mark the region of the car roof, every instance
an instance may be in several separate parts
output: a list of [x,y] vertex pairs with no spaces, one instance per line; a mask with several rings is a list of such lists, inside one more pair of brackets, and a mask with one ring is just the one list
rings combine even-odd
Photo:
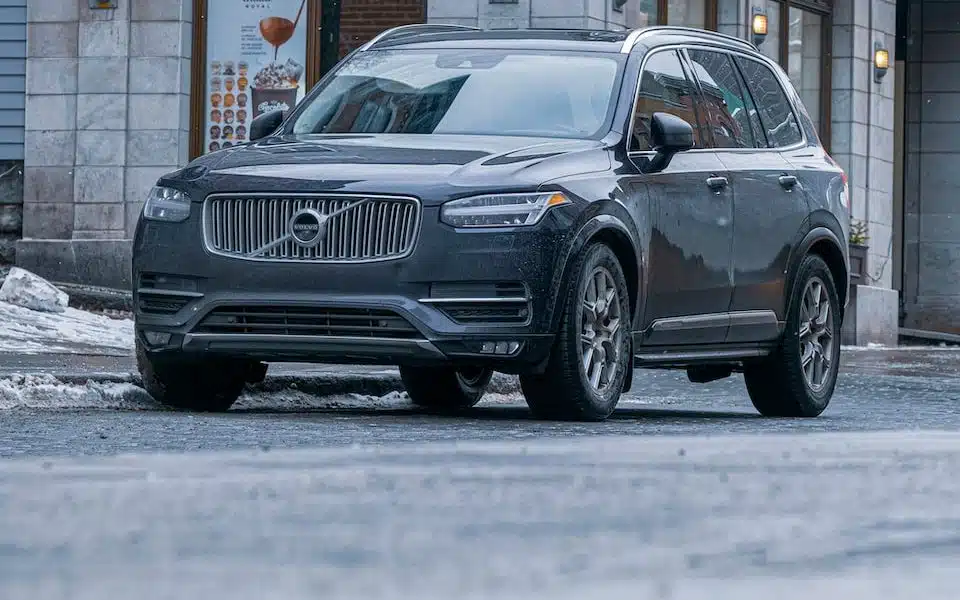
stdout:
[[400,27],[385,31],[361,48],[365,50],[403,47],[424,49],[433,48],[485,48],[563,50],[616,53],[629,53],[633,47],[642,44],[647,47],[678,43],[692,43],[697,42],[751,52],[758,52],[756,46],[739,38],[705,30],[672,26],[658,26],[622,31],[571,29],[539,29],[483,30],[466,26],[434,24],[425,24]]

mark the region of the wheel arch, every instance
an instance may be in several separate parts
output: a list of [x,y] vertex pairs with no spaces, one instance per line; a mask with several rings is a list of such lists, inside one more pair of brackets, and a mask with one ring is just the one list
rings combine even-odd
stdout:
[[800,265],[806,256],[813,254],[822,258],[830,270],[833,277],[840,303],[841,319],[845,313],[849,294],[849,260],[848,253],[837,232],[841,229],[836,221],[834,224],[824,223],[813,225],[800,243],[795,254],[796,258],[791,264],[786,287],[789,292],[786,308],[785,317],[790,313],[796,300],[797,276]]
[[635,329],[637,320],[643,309],[644,269],[642,252],[637,241],[639,237],[634,228],[629,225],[630,219],[625,215],[618,215],[613,212],[625,211],[622,207],[613,203],[603,203],[609,206],[597,208],[605,211],[594,214],[586,219],[574,235],[563,258],[562,267],[556,270],[552,288],[556,291],[552,300],[551,331],[557,331],[562,314],[562,301],[567,296],[572,277],[571,269],[576,257],[592,243],[601,242],[609,246],[619,260],[627,281],[631,313],[631,330]]

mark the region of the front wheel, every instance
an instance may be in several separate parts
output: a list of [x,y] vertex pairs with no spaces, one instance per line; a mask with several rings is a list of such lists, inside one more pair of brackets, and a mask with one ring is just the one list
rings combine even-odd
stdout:
[[400,366],[401,379],[412,402],[416,405],[426,408],[442,410],[458,410],[472,407],[481,400],[492,378],[493,370],[476,367],[466,367],[458,369],[451,367],[420,367]]
[[798,294],[793,300],[779,347],[767,360],[745,367],[744,376],[749,395],[756,409],[764,416],[779,417],[817,417],[826,409],[834,392],[839,368],[841,319],[839,299],[831,272],[823,259],[815,254],[805,258],[799,269],[796,289]]
[[220,359],[151,356],[138,340],[136,344],[136,359],[145,390],[158,402],[169,407],[182,410],[202,412],[223,412],[228,410],[240,396],[247,382],[256,374],[258,363]]
[[612,413],[625,386],[628,370],[633,368],[630,349],[631,317],[628,286],[621,266],[614,252],[604,243],[595,243],[587,248],[576,261],[571,270],[574,279],[568,289],[566,297],[561,299],[562,314],[560,331],[543,374],[525,374],[520,377],[521,386],[531,412],[538,418],[566,420],[602,421]]

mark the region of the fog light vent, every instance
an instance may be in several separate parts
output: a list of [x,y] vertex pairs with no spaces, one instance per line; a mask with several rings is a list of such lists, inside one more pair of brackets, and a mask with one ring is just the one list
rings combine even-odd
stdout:
[[517,341],[488,341],[481,344],[480,351],[483,354],[506,355],[512,355],[517,353],[521,347],[521,343]]
[[148,345],[155,347],[159,346],[163,346],[169,343],[172,336],[171,333],[151,331],[144,332],[144,337]]

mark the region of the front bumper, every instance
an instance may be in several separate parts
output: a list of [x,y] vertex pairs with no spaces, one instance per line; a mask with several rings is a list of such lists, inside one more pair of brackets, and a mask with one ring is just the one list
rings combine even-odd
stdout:
[[405,258],[373,263],[346,263],[268,262],[215,255],[205,249],[199,217],[200,205],[195,203],[190,220],[177,224],[140,221],[134,243],[133,277],[137,334],[149,353],[233,356],[266,361],[386,364],[484,364],[506,372],[522,370],[545,360],[552,344],[556,290],[571,215],[555,209],[536,227],[505,231],[485,230],[459,231],[439,223],[438,208],[424,207],[420,237],[412,253]]

